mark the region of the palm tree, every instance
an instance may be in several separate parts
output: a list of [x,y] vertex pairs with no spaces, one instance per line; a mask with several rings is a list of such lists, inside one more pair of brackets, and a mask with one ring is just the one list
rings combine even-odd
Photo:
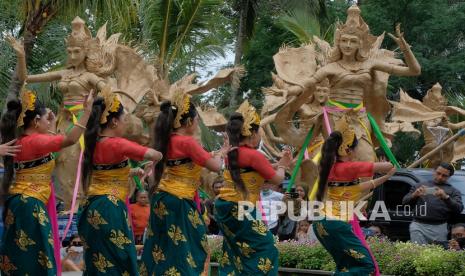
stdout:
[[217,29],[223,27],[225,19],[220,12],[225,1],[219,0],[185,0],[181,1],[165,0],[141,1],[140,12],[142,31],[142,37],[150,54],[156,57],[155,59],[160,79],[167,80],[171,77],[177,79],[186,73],[186,66],[193,64],[199,65],[199,61],[225,54],[223,48],[225,44],[222,37],[218,35]]
[[[240,66],[244,50],[244,47],[248,40],[252,37],[255,24],[257,17],[257,8],[259,0],[235,0],[235,10],[239,17],[239,21],[237,31],[235,46],[235,51],[234,66]],[[239,87],[232,87],[232,91],[230,101],[230,107],[236,106],[238,101],[238,93]]]

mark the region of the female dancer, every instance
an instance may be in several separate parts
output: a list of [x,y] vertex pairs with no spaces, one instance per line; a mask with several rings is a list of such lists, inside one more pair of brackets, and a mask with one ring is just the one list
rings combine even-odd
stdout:
[[[5,206],[5,231],[2,238],[2,246],[0,250],[0,270],[6,275],[56,275],[57,271],[54,254],[50,218],[45,206],[48,202],[51,191],[50,182],[55,162],[51,154],[76,143],[79,137],[83,132],[91,111],[92,93],[90,93],[84,105],[84,112],[80,119],[66,136],[58,135],[51,135],[47,132],[54,134],[55,116],[40,103],[31,91],[26,91],[22,93],[20,101],[15,100],[8,102],[6,111],[1,120],[2,141],[10,141],[16,138],[17,127],[24,127],[23,135],[18,139],[17,144],[22,146],[21,152],[17,154],[15,158],[8,156],[4,157],[5,174],[3,180],[3,193],[8,194]],[[16,176],[13,182],[13,176],[16,171]]]
[[138,275],[136,253],[131,230],[129,230],[127,208],[125,202],[129,192],[129,178],[130,174],[129,159],[140,161],[145,159],[155,162],[161,160],[162,156],[160,152],[139,145],[121,137],[124,133],[124,108],[115,94],[111,93],[108,87],[102,92],[103,98],[99,97],[93,104],[91,116],[85,134],[85,144],[84,163],[82,175],[84,185],[83,189],[87,196],[78,224],[78,231],[85,246],[84,260],[86,265],[84,275]]
[[[218,172],[221,168],[221,156],[217,155],[213,157],[203,149],[193,136],[198,127],[198,114],[188,95],[185,95],[180,91],[175,93],[171,102],[166,101],[161,104],[161,110],[155,126],[155,148],[163,153],[164,159],[158,163],[155,169],[155,183],[158,187],[158,192],[153,195],[151,201],[151,213],[147,237],[145,244],[142,258],[143,262],[140,269],[141,275],[205,275],[208,271],[208,246],[206,234],[206,226],[202,217],[199,213],[199,205],[193,200],[200,183],[200,175],[202,167]],[[218,152],[221,154],[227,150],[227,145]]]
[[[286,168],[290,165],[291,159],[290,151],[286,150],[277,165],[276,172],[265,156],[256,150],[260,142],[260,136],[258,132],[260,119],[253,106],[246,101],[240,106],[237,113],[232,114],[226,128],[232,150],[227,155],[227,170],[224,174],[225,182],[215,203],[215,218],[221,230],[225,234],[223,245],[223,255],[220,261],[220,275],[228,275],[232,273],[236,275],[277,275],[278,263],[278,252],[274,244],[274,238],[261,220],[250,219],[245,216],[243,220],[238,220],[238,204],[242,201],[248,201],[255,205],[259,199],[260,190],[265,180],[274,185],[279,185],[284,178]],[[257,216],[255,207],[250,215]]]
[[[396,172],[391,163],[355,162],[351,161],[358,141],[353,130],[349,128],[345,121],[341,120],[340,132],[336,131],[331,134],[325,142],[322,149],[322,158],[320,162],[320,171],[317,195],[317,201],[332,201],[332,208],[325,208],[325,218],[313,223],[314,232],[321,243],[329,252],[336,263],[336,275],[347,273],[351,275],[379,275],[377,265],[365,241],[358,238],[354,232],[359,228],[347,222],[354,219],[354,215],[347,212],[347,208],[341,208],[351,202],[356,203],[367,190],[374,189],[390,178]],[[360,183],[359,178],[372,178],[375,173],[387,173],[386,175],[376,179]]]

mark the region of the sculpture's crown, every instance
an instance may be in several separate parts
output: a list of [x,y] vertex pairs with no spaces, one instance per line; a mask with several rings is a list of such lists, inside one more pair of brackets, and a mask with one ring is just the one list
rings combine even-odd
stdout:
[[67,43],[68,47],[85,47],[87,42],[92,38],[91,34],[89,30],[85,24],[85,21],[81,19],[81,18],[77,16],[71,23],[71,33],[68,37],[67,39]]
[[352,5],[347,11],[347,18],[345,24],[343,24],[338,28],[341,33],[342,34],[346,34],[355,35],[361,38],[366,37],[369,33],[369,28],[367,24],[366,24],[360,14],[361,12],[357,5]]

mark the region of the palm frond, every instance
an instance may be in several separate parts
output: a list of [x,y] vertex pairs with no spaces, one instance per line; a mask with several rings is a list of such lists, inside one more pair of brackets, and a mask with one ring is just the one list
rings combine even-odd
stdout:
[[64,22],[70,22],[74,17],[78,15],[84,18],[88,18],[97,26],[101,26],[107,22],[108,22],[107,30],[111,33],[122,32],[128,40],[137,38],[138,34],[135,30],[137,30],[139,22],[138,14],[139,0],[78,0],[42,0],[42,2],[52,2],[52,4],[56,10],[56,17],[60,19]]
[[[219,11],[224,1],[220,0],[160,0],[150,1],[146,0],[141,2],[140,9],[144,40],[147,40],[152,49],[157,50],[158,59],[163,70],[163,77],[167,77],[171,69],[181,62],[179,60],[188,55],[193,53],[192,49],[202,46],[202,41],[208,41],[217,45],[222,45],[222,41],[212,39],[215,33],[211,32],[216,26],[221,15]],[[195,59],[195,56],[190,56],[191,59]]]
[[305,10],[300,9],[296,9],[287,12],[283,15],[279,17],[278,21],[278,25],[282,28],[292,33],[300,43],[307,43],[311,41],[314,35],[321,37],[320,26],[318,19],[313,16],[309,15]]

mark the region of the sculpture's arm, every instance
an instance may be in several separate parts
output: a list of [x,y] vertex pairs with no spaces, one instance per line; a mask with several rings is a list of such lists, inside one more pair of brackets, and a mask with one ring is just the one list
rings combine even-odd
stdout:
[[60,80],[62,77],[62,71],[55,71],[53,72],[49,72],[40,74],[32,75],[27,75],[25,79],[27,83],[50,82]]
[[403,53],[404,54],[405,62],[408,66],[401,66],[387,63],[383,62],[376,62],[372,68],[372,69],[381,71],[385,72],[389,74],[400,76],[417,76],[421,74],[421,67],[417,60],[403,36],[403,33],[400,32],[400,24],[396,24],[396,36],[389,33],[389,36],[396,42]]
[[448,116],[455,115],[460,115],[465,116],[465,110],[462,109],[458,107],[454,106],[446,106],[445,109],[445,111]]
[[27,72],[26,59],[23,44],[19,41],[8,35],[7,40],[12,47],[15,51],[17,56],[18,61],[17,66],[17,73],[19,81],[24,82],[32,83],[39,82],[48,82],[55,81],[61,79],[61,71],[51,72],[40,74],[27,76]]
[[448,126],[448,127],[453,130],[465,128],[465,121],[461,121],[463,122],[455,123],[450,123],[449,121]]
[[304,98],[308,98],[314,91],[317,83],[321,82],[322,81],[329,76],[329,73],[326,66],[325,66],[321,68],[316,72],[311,77],[304,80],[303,82],[303,86],[297,85],[292,86],[289,88],[287,88],[289,97],[290,96],[295,96],[300,94],[300,95],[304,94]]
[[89,80],[88,80],[92,87],[94,87],[98,90],[96,91],[100,91],[107,85],[107,81],[104,79],[94,74],[89,74]]

